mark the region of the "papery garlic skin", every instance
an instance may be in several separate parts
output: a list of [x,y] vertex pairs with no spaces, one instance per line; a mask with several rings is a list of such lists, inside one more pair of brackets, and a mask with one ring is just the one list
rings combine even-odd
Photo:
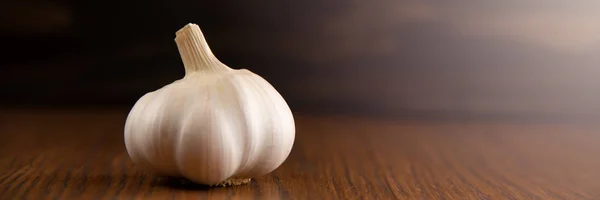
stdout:
[[163,175],[180,176],[201,184],[218,184],[229,179],[257,177],[271,172],[280,166],[289,155],[295,139],[295,125],[291,110],[281,95],[265,79],[245,69],[237,70],[231,69],[220,62],[212,55],[197,25],[189,24],[179,31],[176,39],[186,70],[185,77],[155,91],[147,93],[138,100],[129,113],[125,126],[125,144],[129,155],[134,162],[146,169]]

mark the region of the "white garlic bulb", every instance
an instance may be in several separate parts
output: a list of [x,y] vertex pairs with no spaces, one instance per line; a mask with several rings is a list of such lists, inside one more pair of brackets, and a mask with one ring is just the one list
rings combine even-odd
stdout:
[[266,80],[246,69],[235,70],[220,62],[211,52],[199,27],[195,24],[188,24],[177,32],[175,40],[185,67],[185,76],[181,79],[143,96],[136,102],[127,117],[124,133],[127,152],[134,163],[146,169],[162,175],[183,177],[197,183],[212,185],[232,181],[249,179],[270,173],[280,166],[288,156],[293,146],[295,135],[295,126],[292,112],[283,98]]

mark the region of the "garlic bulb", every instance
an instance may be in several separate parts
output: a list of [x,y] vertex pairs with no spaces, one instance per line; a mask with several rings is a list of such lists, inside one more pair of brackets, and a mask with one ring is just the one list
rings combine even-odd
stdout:
[[197,183],[210,185],[235,182],[267,174],[279,167],[288,156],[293,146],[295,135],[295,126],[292,112],[283,98],[266,80],[246,69],[235,70],[220,62],[212,53],[199,27],[195,24],[188,24],[177,32],[175,40],[185,67],[185,77],[157,90],[143,95],[135,104],[127,117],[124,132],[126,149],[133,162],[146,169],[162,175],[183,177]]

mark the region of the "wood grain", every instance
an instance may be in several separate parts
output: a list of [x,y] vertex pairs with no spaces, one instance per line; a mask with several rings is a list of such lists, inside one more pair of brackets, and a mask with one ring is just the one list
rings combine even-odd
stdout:
[[56,110],[34,111],[4,110],[0,116],[0,199],[205,199],[209,198],[222,199],[600,199],[600,145],[600,126],[592,124],[491,121],[442,121],[371,119],[354,117],[312,116],[297,116],[297,140],[289,159],[273,173],[256,179],[249,184],[236,187],[204,187],[173,178],[157,177],[139,170],[131,163],[124,148],[122,130],[127,110]]

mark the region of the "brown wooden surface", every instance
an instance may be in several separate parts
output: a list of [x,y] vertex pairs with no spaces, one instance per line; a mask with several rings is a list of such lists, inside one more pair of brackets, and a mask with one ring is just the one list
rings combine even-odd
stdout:
[[124,148],[122,132],[126,111],[79,110],[63,111],[28,111],[4,110],[0,116],[0,199],[89,199],[118,197],[122,199],[222,198],[239,199],[600,199],[600,126],[589,123],[561,123],[489,121],[446,121],[382,120],[346,117],[297,116],[297,140],[289,159],[272,174],[257,179],[247,185],[225,188],[208,188],[170,179],[156,177],[138,170],[128,158]]

